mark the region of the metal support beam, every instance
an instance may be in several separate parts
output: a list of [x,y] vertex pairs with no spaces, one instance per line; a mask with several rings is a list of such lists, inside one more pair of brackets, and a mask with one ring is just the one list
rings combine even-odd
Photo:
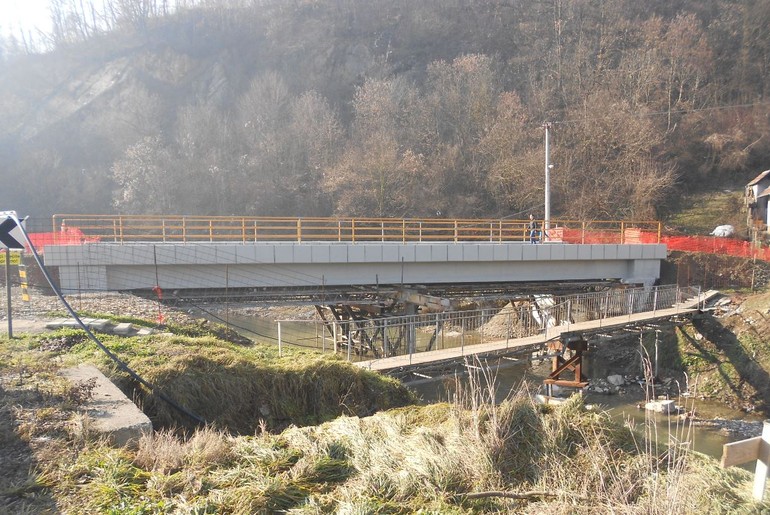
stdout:
[[[548,345],[554,350],[561,350],[552,359],[552,370],[548,377],[544,380],[544,384],[548,386],[553,385],[575,388],[583,388],[590,383],[583,373],[582,365],[583,353],[588,351],[588,342],[583,339],[579,340],[570,340],[565,343],[559,342],[554,342]],[[562,379],[561,374],[569,371],[573,372],[573,379]],[[563,358],[566,350],[572,351],[572,356],[568,359]]]

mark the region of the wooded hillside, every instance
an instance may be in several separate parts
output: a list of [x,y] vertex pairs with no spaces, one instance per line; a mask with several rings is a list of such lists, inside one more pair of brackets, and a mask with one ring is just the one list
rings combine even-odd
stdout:
[[543,192],[543,122],[552,121],[552,198],[554,216],[604,218],[654,218],[684,192],[740,186],[770,165],[770,0],[252,0],[187,2],[174,8],[159,0],[113,0],[100,12],[89,2],[54,0],[58,15],[46,52],[35,53],[26,40],[5,38],[0,55],[0,207],[42,219],[55,212],[281,215],[426,216],[459,217],[541,215]]

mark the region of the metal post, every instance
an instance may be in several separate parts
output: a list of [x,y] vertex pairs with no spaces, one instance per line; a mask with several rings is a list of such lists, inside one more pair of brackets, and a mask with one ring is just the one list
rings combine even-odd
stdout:
[[11,339],[13,338],[12,318],[12,302],[11,298],[12,294],[11,290],[10,273],[10,249],[5,249],[5,274],[6,284],[7,302],[8,338]]
[[388,322],[387,318],[383,320],[383,346],[385,358],[386,357],[390,355],[389,349],[388,328]]
[[436,313],[435,322],[435,339],[436,349],[438,349],[438,340],[440,327],[439,322],[439,317],[440,317],[439,313]]
[[[506,326],[507,324],[506,332],[506,349],[508,348],[509,344],[511,329],[511,322],[512,314],[510,311],[507,315],[506,320]],[[513,308],[513,304],[511,304],[512,306]]]
[[480,312],[479,327],[480,339],[480,343],[483,344],[484,342],[484,312],[483,308]]
[[544,229],[548,230],[550,218],[550,144],[549,139],[550,125],[547,121],[544,125],[545,135],[545,159],[544,176],[545,180],[544,217]]
[[350,324],[348,324],[347,329],[347,361],[350,362],[351,360],[352,334],[351,336],[350,325]]
[[282,340],[281,323],[279,320],[277,323],[278,351],[279,357],[282,357]]

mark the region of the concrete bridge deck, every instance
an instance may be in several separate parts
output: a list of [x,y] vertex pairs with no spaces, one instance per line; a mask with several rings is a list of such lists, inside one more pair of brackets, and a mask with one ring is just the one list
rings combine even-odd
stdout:
[[558,243],[534,244],[519,242],[437,242],[433,243],[347,242],[253,242],[249,243],[91,243],[83,245],[61,245],[45,247],[46,267],[58,267],[60,286],[64,292],[119,290],[152,290],[156,285],[164,290],[246,288],[320,288],[346,285],[375,286],[380,285],[473,284],[613,280],[629,284],[652,285],[660,276],[660,262],[666,258],[666,246],[659,244],[576,244]]

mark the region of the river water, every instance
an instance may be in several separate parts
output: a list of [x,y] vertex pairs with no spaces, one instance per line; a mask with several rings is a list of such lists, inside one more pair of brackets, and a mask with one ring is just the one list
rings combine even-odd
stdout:
[[[669,427],[674,439],[681,440],[689,432],[694,450],[717,458],[721,457],[723,444],[748,437],[734,433],[728,433],[714,427],[684,424],[675,416],[647,413],[637,405],[645,403],[642,387],[637,384],[624,388],[628,393],[611,395],[592,393],[585,394],[585,404],[593,404],[609,412],[615,419],[636,424],[638,428],[647,421],[654,420],[659,443],[668,441]],[[550,363],[546,362],[528,364],[521,361],[498,366],[491,374],[494,379],[497,401],[504,399],[511,391],[519,388],[524,380],[532,390],[541,390],[542,381],[550,372]],[[239,315],[219,312],[216,322],[226,322],[234,329],[248,337],[267,342],[278,343],[278,326],[276,322],[263,317]],[[281,340],[284,346],[301,346],[331,352],[332,346],[331,341],[318,337],[317,330],[310,324],[298,322],[281,322]],[[447,377],[410,382],[406,385],[415,391],[425,404],[450,400],[456,380],[467,381],[467,375],[460,374],[457,378]],[[687,411],[695,411],[698,419],[716,419],[756,421],[760,419],[718,403],[694,399],[683,399],[676,404],[682,404]],[[595,363],[588,367],[589,375],[591,370],[603,370],[601,364]],[[753,464],[744,467],[753,471]],[[448,346],[452,346],[453,342],[443,342]],[[748,436],[758,436],[760,432]]]

